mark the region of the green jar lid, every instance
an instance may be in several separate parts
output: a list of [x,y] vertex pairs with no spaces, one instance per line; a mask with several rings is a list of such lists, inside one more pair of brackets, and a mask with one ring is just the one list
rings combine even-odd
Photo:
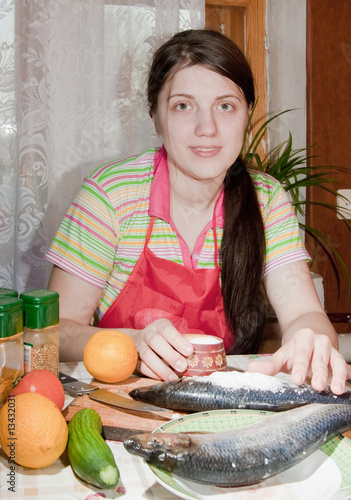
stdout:
[[21,294],[20,297],[23,301],[24,322],[24,326],[31,329],[40,329],[59,324],[59,294],[56,292],[48,290],[35,290]]
[[18,292],[16,290],[7,288],[0,288],[0,297],[10,296],[11,297],[18,297]]
[[23,301],[19,298],[4,296],[0,298],[0,338],[5,338],[10,337],[19,333],[23,332]]

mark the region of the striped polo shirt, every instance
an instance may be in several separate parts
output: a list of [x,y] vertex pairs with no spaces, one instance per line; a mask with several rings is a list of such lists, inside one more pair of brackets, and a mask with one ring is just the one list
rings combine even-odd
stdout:
[[[101,318],[123,288],[143,249],[151,215],[156,217],[149,245],[150,250],[157,256],[194,269],[214,268],[214,236],[211,219],[199,236],[191,256],[183,238],[178,234],[170,216],[170,195],[166,151],[162,148],[149,150],[140,155],[104,164],[95,170],[84,182],[76,198],[66,214],[46,255],[47,259],[68,272],[104,290],[96,312],[96,320]],[[256,171],[250,171],[255,187],[265,227],[266,246],[265,273],[284,264],[309,258],[300,237],[298,223],[292,206],[283,187],[272,176]],[[215,207],[216,231],[219,249],[223,232],[223,189]]]

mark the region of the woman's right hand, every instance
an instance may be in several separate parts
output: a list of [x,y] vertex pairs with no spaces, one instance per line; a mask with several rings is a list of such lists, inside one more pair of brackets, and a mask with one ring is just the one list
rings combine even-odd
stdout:
[[176,380],[179,378],[173,370],[181,373],[187,369],[187,362],[185,358],[193,353],[193,345],[184,338],[168,319],[162,318],[156,320],[148,325],[144,329],[138,330],[132,335],[130,331],[129,335],[134,339],[139,355],[139,360],[137,366],[138,371],[145,376],[152,378],[167,381]]
[[[85,344],[93,334],[101,328],[89,326],[89,322],[98,304],[102,291],[101,289],[82,280],[55,266],[50,279],[48,288],[57,291],[60,296],[60,361],[73,361],[82,360]],[[187,367],[185,356],[191,355],[193,351],[192,344],[188,342],[167,318],[158,318],[142,329],[115,328],[125,333],[132,338],[136,345],[139,356],[139,360],[137,368],[140,373],[151,378],[162,380],[174,380],[178,378],[173,369],[179,372],[185,371]]]

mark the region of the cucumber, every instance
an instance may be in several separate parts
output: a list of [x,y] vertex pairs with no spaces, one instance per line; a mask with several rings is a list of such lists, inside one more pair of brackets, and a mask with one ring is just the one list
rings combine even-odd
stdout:
[[85,408],[78,411],[73,417],[68,425],[69,434],[67,448],[68,456],[72,467],[76,474],[84,481],[100,488],[112,488],[117,485],[120,474],[113,455],[109,447],[101,435],[102,429],[102,424],[100,416],[95,410],[89,408]]

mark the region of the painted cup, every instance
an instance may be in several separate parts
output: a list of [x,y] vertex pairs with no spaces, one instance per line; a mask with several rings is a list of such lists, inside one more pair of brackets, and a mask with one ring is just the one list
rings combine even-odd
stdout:
[[191,342],[194,348],[193,354],[187,358],[188,366],[186,371],[181,373],[176,374],[181,377],[184,376],[190,377],[191,376],[205,376],[217,371],[227,371],[227,363],[223,340],[218,337],[204,334],[184,334],[183,336],[190,342]]

